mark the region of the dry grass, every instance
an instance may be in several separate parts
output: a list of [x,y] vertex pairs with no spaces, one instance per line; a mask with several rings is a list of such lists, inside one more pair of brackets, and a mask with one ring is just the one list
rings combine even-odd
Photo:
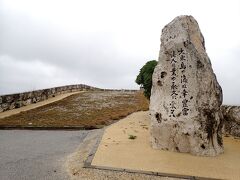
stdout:
[[147,99],[143,95],[141,92],[121,92],[108,91],[104,92],[86,92],[70,96],[64,99],[44,106],[4,118],[0,120],[0,126],[15,126],[26,127],[30,126],[39,127],[61,127],[66,126],[75,127],[96,128],[104,126],[109,124],[130,114],[134,112],[148,109],[149,103]]

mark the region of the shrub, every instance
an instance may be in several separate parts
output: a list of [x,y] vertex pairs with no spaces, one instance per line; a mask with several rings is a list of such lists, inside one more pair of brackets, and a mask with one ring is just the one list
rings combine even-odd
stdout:
[[156,60],[152,60],[150,61],[149,61],[141,68],[139,73],[135,81],[137,84],[141,86],[144,90],[144,94],[149,100],[151,95],[152,81],[152,75],[157,64],[157,61]]

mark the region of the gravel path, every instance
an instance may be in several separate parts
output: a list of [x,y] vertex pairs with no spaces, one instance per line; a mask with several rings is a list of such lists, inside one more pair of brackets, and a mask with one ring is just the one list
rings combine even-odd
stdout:
[[62,180],[69,179],[66,171],[64,166],[67,156],[73,152],[79,145],[90,131],[40,131],[18,130],[2,130],[0,133],[0,180],[31,180],[35,179],[40,180],[49,180],[47,179],[56,180]]
[[97,139],[101,137],[104,129],[97,129],[99,130],[83,131],[42,131],[20,130],[0,130],[0,180],[70,180],[77,180],[81,179],[88,180],[104,180],[108,179],[113,180],[123,179],[130,180],[173,180],[174,178],[163,177],[132,173],[120,172],[83,168],[83,164],[95,144]]

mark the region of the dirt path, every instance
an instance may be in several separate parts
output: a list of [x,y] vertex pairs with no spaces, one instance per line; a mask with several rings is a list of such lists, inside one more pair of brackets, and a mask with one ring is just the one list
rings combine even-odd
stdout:
[[88,168],[84,168],[84,163],[85,161],[92,152],[91,152],[99,138],[101,138],[103,133],[104,129],[100,129],[92,131],[86,137],[77,149],[77,151],[67,157],[67,160],[65,166],[70,176],[71,180],[103,180],[117,180],[121,179],[128,180],[182,180],[184,179],[166,177],[156,176],[137,173],[132,173],[108,170],[103,170]]
[[34,104],[32,104],[18,108],[19,109],[14,109],[6,111],[0,113],[0,119],[3,118],[16,114],[17,114],[23,111],[26,111],[49,104],[53,102],[55,102],[65,98],[74,94],[79,94],[77,93],[85,92],[83,91],[79,92],[75,92],[63,94],[58,95],[54,97],[52,97],[44,101],[39,102]]
[[[111,167],[125,169],[149,171],[171,174],[181,175],[210,178],[223,179],[240,179],[240,168],[239,164],[240,160],[240,140],[232,137],[223,137],[224,145],[224,153],[215,157],[206,157],[194,156],[188,153],[181,153],[152,149],[150,142],[150,134],[149,130],[150,122],[149,111],[144,112],[137,112],[130,115],[107,128],[104,133],[103,137],[92,162],[92,165],[96,166]],[[134,137],[136,138],[129,138]]]

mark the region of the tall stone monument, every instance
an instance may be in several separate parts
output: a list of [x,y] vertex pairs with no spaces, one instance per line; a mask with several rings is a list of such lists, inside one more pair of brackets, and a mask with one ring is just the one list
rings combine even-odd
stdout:
[[197,21],[191,16],[178,16],[163,28],[161,38],[161,44],[158,64],[154,71],[152,80],[153,82],[150,101],[151,126],[150,130],[151,134],[151,141],[153,148],[172,151],[183,152],[188,152],[195,155],[208,156],[215,156],[223,152],[222,129],[223,122],[220,107],[222,103],[222,91],[220,86],[212,69],[210,60],[207,55],[205,48],[205,43],[204,38],[199,28]]

